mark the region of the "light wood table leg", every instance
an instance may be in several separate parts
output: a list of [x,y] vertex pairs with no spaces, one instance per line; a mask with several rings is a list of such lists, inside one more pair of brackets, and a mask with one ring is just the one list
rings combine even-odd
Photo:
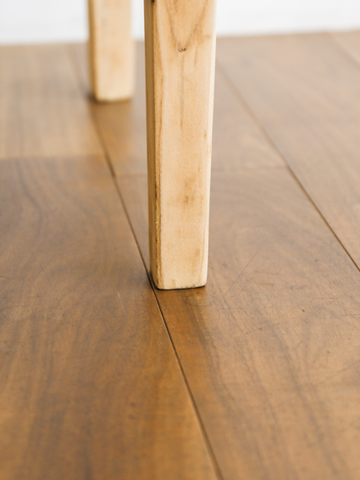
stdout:
[[151,271],[156,286],[161,289],[189,288],[203,286],[207,277],[209,203],[214,81],[215,47],[215,14],[216,0],[145,0],[145,27],[148,153],[149,213]]
[[126,99],[132,96],[134,85],[134,43],[131,36],[131,0],[88,0],[89,18],[89,55],[90,75],[93,95],[97,101],[113,101]]

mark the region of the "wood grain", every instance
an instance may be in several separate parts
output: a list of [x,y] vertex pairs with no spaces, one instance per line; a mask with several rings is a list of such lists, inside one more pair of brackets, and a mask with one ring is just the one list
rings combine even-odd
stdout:
[[[253,151],[249,148],[234,164],[238,172],[218,172],[213,174],[210,232],[209,280],[206,288],[188,291],[156,292],[191,390],[225,480],[301,480],[358,479],[360,470],[359,456],[359,347],[360,283],[358,271],[286,169],[241,169],[247,165],[257,166],[249,158]],[[335,125],[326,139],[329,150],[341,136],[346,137],[353,108],[342,110],[341,105],[349,105],[354,96],[355,63],[352,68],[337,46],[329,46],[327,36],[310,36],[222,40],[218,42],[219,57],[228,76],[231,67],[238,73],[232,77],[234,87],[239,89],[234,105],[239,104],[239,95],[245,91],[248,103],[262,113],[267,130],[282,129],[293,155],[301,156],[303,168],[312,166],[312,173],[323,195],[323,179],[327,170],[317,171],[319,161],[333,174],[332,155],[322,155],[324,145],[319,141],[315,156],[313,147],[317,133],[327,127],[326,118]],[[146,176],[121,175],[117,180],[143,256],[148,266]],[[303,67],[300,71],[291,63],[292,76],[281,68],[284,56],[289,60],[290,51]],[[345,166],[336,170],[336,183],[333,176],[333,189],[349,175]],[[311,65],[310,74],[305,70],[304,58],[316,58]],[[257,145],[269,145],[268,140],[259,133]],[[232,150],[219,139],[217,151]],[[296,142],[296,132],[304,132],[303,141]],[[223,118],[229,121],[228,110],[223,103]],[[337,98],[332,95],[338,81],[340,85]],[[346,204],[338,207],[346,218]],[[339,157],[345,150],[343,145],[337,147]],[[315,135],[310,139],[308,120]],[[269,55],[276,66],[269,68]],[[256,65],[256,76],[248,73]],[[225,154],[221,160],[226,164]]]
[[[233,171],[244,168],[271,167],[284,166],[284,162],[279,154],[271,146],[241,100],[235,89],[231,88],[231,85],[220,68],[216,68],[215,83],[214,114],[212,162],[211,171]],[[146,159],[146,115],[145,92],[145,69],[144,46],[143,42],[136,42],[136,79],[134,96],[130,102],[125,102],[109,104],[99,104],[95,102],[90,102],[99,131],[116,176],[132,174],[146,174],[147,170]],[[88,95],[89,89],[87,75],[85,45],[80,43],[71,45],[71,51],[78,70],[79,78],[84,93]],[[216,43],[221,43],[224,39],[218,38]]]
[[[233,83],[232,90],[226,77],[220,86],[219,121],[229,125],[244,112],[243,140],[250,140],[242,155],[227,144],[235,133],[218,137],[219,171],[213,174],[210,232],[209,284],[201,290],[155,291],[179,359],[224,480],[358,480],[360,472],[359,352],[360,278],[356,268],[286,168],[256,168],[282,165],[280,158],[260,130],[264,126],[295,172],[295,165],[321,201],[331,203],[333,219],[343,218],[343,238],[356,237],[357,221],[350,225],[348,208],[357,198],[358,176],[355,138],[358,116],[356,63],[329,36],[304,36],[219,41],[220,59]],[[71,479],[216,479],[203,437],[134,241],[102,157],[86,157],[10,160],[0,161],[0,283],[1,287],[0,356],[0,480]],[[139,246],[148,266],[147,213],[147,179],[142,173],[141,159],[134,145],[127,147],[139,161],[132,173],[128,153],[118,154],[121,137],[113,141],[111,157],[116,158],[117,180]],[[72,98],[73,72],[65,78],[60,71],[65,105],[80,98],[78,91]],[[10,135],[7,148],[15,152],[17,133],[9,114],[4,125]],[[53,103],[39,102],[37,113],[51,119],[60,111],[48,110]],[[242,93],[263,123],[257,126],[240,100]],[[21,95],[12,94],[11,112],[22,111]],[[59,130],[49,129],[67,136],[67,115],[61,114]],[[115,112],[101,128],[117,130]],[[40,84],[47,75],[47,62],[39,62]],[[23,80],[10,69],[5,75],[15,78],[12,93]],[[80,122],[73,138],[82,138],[85,124]],[[140,117],[136,110],[133,122],[140,133]],[[57,156],[65,146],[54,141]]]
[[212,133],[215,54],[215,0],[186,0],[180,3],[175,0],[158,0],[154,3],[149,0],[145,2],[145,33],[148,173],[149,191],[149,234],[151,271],[156,287],[163,289],[201,287],[206,283],[208,254],[208,223]]
[[91,86],[94,97],[99,101],[110,101],[123,100],[132,96],[134,87],[134,45],[131,32],[131,0],[88,0],[89,24],[89,59]]
[[218,51],[219,60],[234,85],[251,108],[307,192],[360,269],[360,165],[359,161],[360,141],[359,129],[360,119],[360,70],[355,60],[348,55],[341,46],[328,35],[321,34],[224,40]]
[[[358,271],[286,169],[280,168],[251,170],[213,174],[210,225],[209,279],[206,288],[156,293],[191,390],[225,480],[302,480],[357,479],[359,474],[360,416],[359,352],[360,278]],[[146,177],[130,176],[117,179],[143,256],[147,252],[146,207]]]
[[29,157],[98,154],[102,151],[99,141],[89,115],[89,108],[79,89],[74,69],[69,59],[67,46],[62,45],[39,45],[35,46],[0,46],[0,158]]
[[136,245],[105,162],[101,157],[78,157],[61,159],[13,160],[0,162],[0,273],[1,295],[0,350],[0,448],[1,480],[149,479],[207,480],[216,478],[198,422]]

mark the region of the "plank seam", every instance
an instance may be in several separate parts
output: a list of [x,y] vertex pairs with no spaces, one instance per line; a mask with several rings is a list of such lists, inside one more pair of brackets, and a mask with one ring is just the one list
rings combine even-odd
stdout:
[[[103,138],[92,104],[90,104],[90,115],[99,138],[109,170],[121,203],[136,244],[150,284],[166,331],[176,359],[184,384],[186,389],[202,434],[206,448],[210,458],[215,474],[219,480],[224,480],[207,433],[188,382],[172,337],[163,312],[156,292],[156,288],[149,272],[139,244],[124,200],[119,186],[116,180],[116,173],[106,148],[106,144]],[[72,63],[75,69],[77,78],[81,85],[81,78],[79,78],[79,72],[73,57],[72,52],[70,52]]]
[[[146,272],[150,284],[167,334],[175,355],[182,378],[186,389],[194,410],[207,450],[214,469],[215,474],[219,480],[224,480],[207,433],[204,424],[202,420],[193,395],[183,368],[176,348],[167,323],[157,295],[156,288],[150,273],[147,268],[146,263],[139,244],[124,200],[119,186],[116,180],[116,176],[109,157],[105,150],[105,156],[111,172],[115,186],[117,191],[131,230]],[[98,131],[100,137],[101,139],[101,135]],[[105,148],[104,143],[103,146]]]
[[204,438],[205,444],[208,450],[211,461],[212,461],[215,473],[219,480],[224,480],[223,476],[221,472],[220,467],[217,460],[208,435],[207,433],[199,411],[183,368],[177,351],[171,334],[168,326],[156,292],[156,288],[151,277],[146,268],[145,261],[144,265],[148,275],[149,281],[152,287],[157,304],[160,312],[163,319],[164,325],[168,334],[171,343],[176,357],[178,362],[179,368],[181,372],[185,386],[187,390],[197,418],[199,423],[200,429]]
[[223,75],[226,80],[228,84],[236,94],[238,99],[243,105],[256,123],[265,137],[271,145],[283,160],[285,164],[284,166],[289,172],[307,198],[313,206],[330,231],[334,236],[358,271],[360,272],[360,268],[355,261],[347,249],[338,236],[332,228],[325,217],[317,206],[288,163],[285,157],[278,148],[276,144],[263,126],[258,118],[246,101],[237,87],[230,78],[227,74],[226,70],[221,64],[221,62],[217,61],[218,68],[222,71]]

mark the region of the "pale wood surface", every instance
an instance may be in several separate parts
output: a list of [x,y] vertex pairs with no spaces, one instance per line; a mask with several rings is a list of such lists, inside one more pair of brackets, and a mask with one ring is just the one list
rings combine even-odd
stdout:
[[149,212],[151,273],[158,288],[166,289],[198,287],[206,284],[208,253],[208,223],[212,133],[215,50],[215,0],[187,0],[180,2],[173,0],[159,0],[155,2],[145,1],[145,45],[146,67],[148,173],[149,189]]
[[229,77],[250,107],[309,195],[356,263],[360,268],[360,164],[359,160],[360,144],[360,69],[356,61],[347,54],[339,44],[328,35],[319,34],[224,40],[219,46],[218,59]]
[[14,46],[0,47],[0,159],[26,156],[28,157],[97,154],[101,153],[101,146],[90,118],[86,99],[81,96],[75,72],[69,56],[67,47],[63,45],[39,45],[37,46]]
[[207,480],[216,478],[199,424],[158,307],[131,232],[105,161],[101,157],[24,160],[0,161],[0,277],[1,299],[0,348],[0,480],[16,480],[155,479]]
[[92,92],[95,98],[100,101],[112,101],[128,99],[132,95],[134,87],[134,44],[131,33],[131,0],[88,0],[89,24],[89,66]]

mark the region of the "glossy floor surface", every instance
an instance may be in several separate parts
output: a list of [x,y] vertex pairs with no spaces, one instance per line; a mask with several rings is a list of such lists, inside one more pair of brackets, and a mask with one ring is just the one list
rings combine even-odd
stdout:
[[143,44],[137,46],[137,82],[135,98],[129,103],[94,104],[88,94],[85,45],[51,45],[0,47],[0,480],[359,480],[360,471],[360,32],[346,33],[237,38],[218,40],[211,206],[209,276],[206,288],[166,292],[153,289],[148,274],[145,95]]

